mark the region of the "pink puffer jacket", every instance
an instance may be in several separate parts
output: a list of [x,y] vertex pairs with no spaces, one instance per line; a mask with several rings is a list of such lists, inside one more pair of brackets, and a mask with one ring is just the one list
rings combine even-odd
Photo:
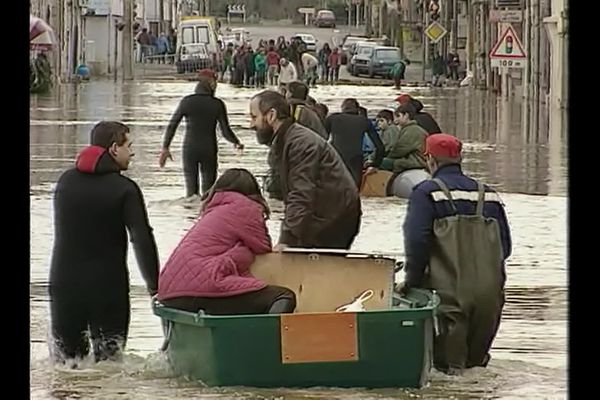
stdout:
[[271,252],[272,246],[260,204],[249,198],[236,192],[217,192],[202,215],[177,246],[160,273],[158,293],[159,300],[185,296],[202,297],[225,297],[255,291],[264,288],[267,284],[253,277],[248,270],[256,255]]

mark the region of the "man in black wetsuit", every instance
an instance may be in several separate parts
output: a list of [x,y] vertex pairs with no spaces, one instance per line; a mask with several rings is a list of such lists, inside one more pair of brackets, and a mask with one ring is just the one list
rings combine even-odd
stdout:
[[223,135],[229,142],[233,143],[236,149],[243,149],[243,146],[230,127],[224,102],[214,96],[217,84],[216,76],[212,70],[201,70],[199,78],[199,82],[196,87],[195,93],[187,96],[180,102],[169,123],[163,141],[163,146],[159,158],[159,164],[161,168],[165,165],[167,158],[172,158],[169,148],[177,128],[184,116],[187,124],[182,149],[183,169],[186,187],[186,197],[200,195],[199,178],[199,166],[202,177],[202,193],[206,192],[215,182],[217,175],[217,154],[218,150],[216,134],[216,124],[219,123]]
[[[361,186],[363,173],[363,169],[369,167],[371,163],[374,166],[378,166],[382,160],[385,152],[385,148],[381,139],[366,116],[359,113],[359,104],[357,100],[353,98],[343,100],[340,113],[334,113],[328,116],[325,121],[325,127],[327,131],[332,137],[332,145],[337,150],[353,177],[359,189]],[[363,160],[363,138],[365,133],[368,135],[375,147],[375,153],[372,162],[365,163]]]
[[63,173],[57,183],[54,196],[54,219],[55,233],[49,280],[52,343],[51,347],[55,362],[85,358],[89,352],[89,336],[91,336],[95,360],[119,360],[126,342],[130,318],[129,281],[127,266],[127,229],[134,249],[138,264],[150,295],[154,295],[158,288],[159,261],[154,237],[149,222],[142,194],[137,184],[119,172],[128,168],[129,161],[133,155],[128,127],[120,122],[104,122],[97,123],[91,133],[91,146],[87,147],[78,155],[75,167]]

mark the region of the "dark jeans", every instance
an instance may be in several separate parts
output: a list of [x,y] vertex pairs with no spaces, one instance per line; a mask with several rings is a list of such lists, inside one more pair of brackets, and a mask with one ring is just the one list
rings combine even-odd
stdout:
[[255,77],[255,73],[253,70],[247,69],[245,70],[244,81],[244,85],[247,86],[252,86],[254,85]]
[[126,343],[130,318],[130,311],[129,294],[125,291],[118,293],[108,290],[101,296],[88,294],[81,290],[75,289],[60,288],[51,290],[50,298],[51,330],[53,341],[51,345],[54,358],[56,362],[63,362],[68,359],[83,358],[87,356],[90,350],[90,337],[92,344],[94,356],[96,362],[104,360],[119,360]]
[[326,65],[321,65],[321,75],[322,81],[326,82],[328,80],[329,76],[329,67]]
[[186,149],[184,148],[182,159],[183,163],[183,170],[186,188],[186,197],[189,197],[195,194],[200,195],[199,174],[199,170],[202,177],[202,193],[204,193],[210,189],[216,180],[217,176],[217,156],[216,152],[212,154],[207,154],[201,153],[196,150]]
[[267,314],[275,301],[284,298],[290,300],[290,309],[285,312],[293,312],[296,306],[296,298],[294,292],[284,287],[270,285],[257,291],[226,297],[181,297],[164,300],[160,302],[165,306],[195,313],[201,310],[210,315],[228,315],[251,314]]
[[256,86],[259,87],[264,87],[265,85],[266,75],[266,71],[257,71],[256,74]]
[[330,75],[330,80],[336,82],[334,81],[338,81],[339,77],[339,71],[340,67],[338,65],[337,67],[333,67],[329,69]]

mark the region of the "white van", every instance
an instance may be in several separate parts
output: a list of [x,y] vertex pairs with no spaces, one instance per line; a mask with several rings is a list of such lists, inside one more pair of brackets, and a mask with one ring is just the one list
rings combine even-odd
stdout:
[[205,45],[207,50],[212,54],[218,52],[218,36],[216,27],[210,17],[186,16],[188,17],[182,17],[178,27],[177,38],[177,54],[180,54],[182,45],[199,44]]

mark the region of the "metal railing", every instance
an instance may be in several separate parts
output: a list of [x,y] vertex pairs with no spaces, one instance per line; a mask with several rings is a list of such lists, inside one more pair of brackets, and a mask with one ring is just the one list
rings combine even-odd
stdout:
[[176,54],[163,54],[159,55],[146,55],[142,56],[141,63],[163,63],[174,64],[176,60]]

